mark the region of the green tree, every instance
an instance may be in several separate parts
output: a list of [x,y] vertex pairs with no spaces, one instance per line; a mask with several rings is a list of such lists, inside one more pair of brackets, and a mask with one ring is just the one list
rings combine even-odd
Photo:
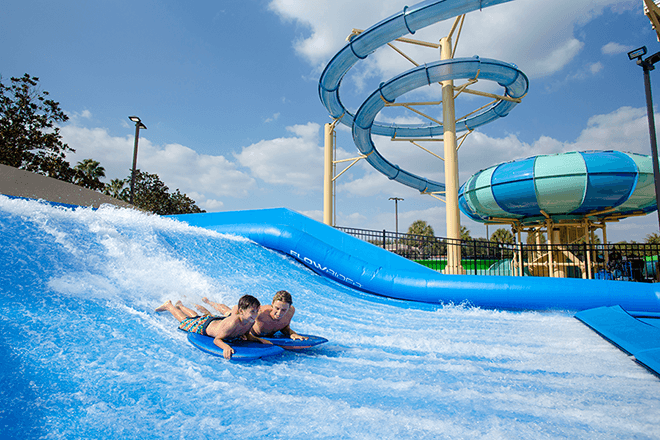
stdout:
[[645,242],[649,244],[653,244],[657,245],[660,244],[660,234],[656,233],[651,233],[646,236]]
[[[174,194],[169,194],[169,189],[160,179],[156,174],[150,174],[136,169],[136,175],[134,189],[134,205],[139,208],[161,215],[167,215],[205,212],[196,205],[194,200],[190,199],[187,195],[183,194],[177,189]],[[126,181],[130,181],[130,177]]]
[[129,198],[129,190],[126,186],[127,181],[124,179],[112,179],[110,183],[105,185],[103,192],[105,194],[115,198],[121,200],[128,202]]
[[99,162],[92,159],[85,159],[82,161],[78,162],[74,169],[76,172],[73,183],[94,190],[103,190],[106,186],[100,180],[100,178],[105,177],[105,169],[101,166]]
[[464,226],[461,226],[460,234],[461,236],[461,240],[465,241],[472,240],[471,233],[471,231],[466,228],[468,227]]
[[418,235],[423,236],[430,237],[434,237],[435,235],[433,228],[425,221],[421,220],[417,220],[412,223],[408,229],[408,234]]
[[405,242],[406,245],[417,250],[421,258],[426,258],[435,255],[439,255],[443,252],[444,244],[435,237],[435,233],[431,225],[422,220],[417,220],[412,223],[408,229],[408,233],[410,236]]
[[180,193],[179,189],[176,189],[175,193],[170,194],[170,197],[168,205],[171,212],[171,214],[198,213],[205,212],[198,207],[193,199],[190,198],[185,194]]
[[76,173],[65,159],[66,153],[76,151],[61,141],[60,128],[56,125],[69,119],[61,109],[58,102],[48,99],[48,92],[38,90],[38,78],[26,74],[20,78],[11,77],[9,84],[5,84],[0,77],[0,163],[66,181],[71,183]]
[[491,234],[490,241],[498,242],[499,243],[514,244],[515,240],[513,234],[507,229],[503,228],[499,228]]

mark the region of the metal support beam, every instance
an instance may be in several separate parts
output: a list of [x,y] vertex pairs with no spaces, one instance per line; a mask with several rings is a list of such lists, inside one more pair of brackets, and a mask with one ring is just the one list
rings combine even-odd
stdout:
[[334,142],[334,123],[325,123],[324,150],[324,190],[323,221],[325,225],[333,226],[333,200],[334,196],[333,185],[333,164]]
[[[458,179],[458,162],[454,97],[454,85],[453,80],[442,81],[443,120],[444,158],[446,197],[446,217],[447,237],[453,240],[460,240],[461,236],[460,215],[458,199],[459,184]],[[465,274],[461,261],[461,247],[449,245],[447,249],[447,264],[445,272],[451,274]],[[451,59],[453,52],[450,36],[441,39],[441,60]]]

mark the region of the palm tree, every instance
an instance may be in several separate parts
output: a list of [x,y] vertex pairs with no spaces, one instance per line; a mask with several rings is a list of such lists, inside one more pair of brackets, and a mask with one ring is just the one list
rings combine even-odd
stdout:
[[430,255],[435,253],[436,243],[434,229],[425,221],[421,220],[417,220],[412,223],[408,229],[408,234],[416,237],[411,237],[404,241],[404,244],[412,248],[416,249],[420,256]]
[[512,244],[515,242],[513,234],[507,229],[503,228],[499,228],[491,234],[490,241],[501,243]]
[[99,162],[92,159],[85,159],[82,161],[78,162],[74,168],[76,171],[76,175],[74,179],[74,183],[87,188],[96,190],[100,190],[104,188],[104,184],[100,182],[100,178],[105,177],[105,169],[101,166]]
[[419,235],[429,237],[434,237],[434,231],[432,227],[425,221],[421,220],[417,220],[412,223],[408,229],[408,234]]
[[112,179],[110,183],[105,185],[103,193],[120,200],[128,201],[128,188],[123,188],[126,184],[126,180],[122,179]]
[[84,174],[92,179],[100,179],[101,177],[105,177],[105,170],[98,161],[91,159],[85,159],[77,163],[75,169],[80,171]]

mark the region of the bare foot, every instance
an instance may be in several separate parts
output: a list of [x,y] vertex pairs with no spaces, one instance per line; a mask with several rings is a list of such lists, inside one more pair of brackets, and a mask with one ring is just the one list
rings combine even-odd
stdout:
[[204,302],[208,304],[210,303],[208,298],[207,297],[203,297],[202,300]]
[[179,307],[183,305],[181,300],[178,300],[175,304],[176,307]]
[[168,311],[172,305],[171,300],[169,300],[159,307],[154,310],[157,312]]

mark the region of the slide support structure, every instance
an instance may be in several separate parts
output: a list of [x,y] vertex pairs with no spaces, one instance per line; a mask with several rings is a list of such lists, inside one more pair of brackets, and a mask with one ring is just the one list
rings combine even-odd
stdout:
[[323,218],[324,225],[334,226],[333,217],[333,202],[334,198],[333,181],[333,164],[334,142],[334,123],[325,123],[324,150],[324,195]]
[[[458,179],[458,163],[454,94],[454,80],[446,80],[442,83],[443,126],[444,158],[446,197],[446,214],[447,236],[453,242],[447,249],[447,265],[444,273],[451,274],[466,274],[461,264],[461,246],[453,244],[460,241],[460,215],[458,199],[459,184]],[[451,36],[441,38],[441,60],[448,60],[453,58]]]

